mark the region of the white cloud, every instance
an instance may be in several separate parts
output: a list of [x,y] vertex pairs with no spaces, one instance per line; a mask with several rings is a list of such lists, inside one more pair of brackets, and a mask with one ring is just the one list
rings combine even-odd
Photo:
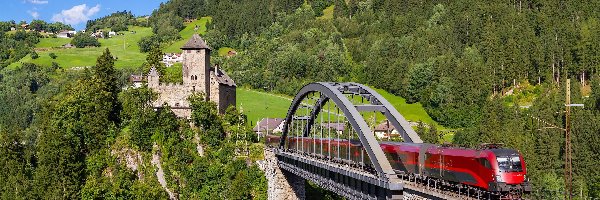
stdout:
[[27,0],[27,2],[34,4],[46,4],[50,1],[44,0]]
[[100,6],[98,3],[97,5],[93,7],[89,7],[85,4],[81,4],[73,7],[67,10],[63,10],[59,13],[53,15],[52,20],[56,22],[60,22],[73,25],[78,24],[82,22],[85,22],[90,19],[88,18],[100,11]]
[[27,13],[29,13],[33,18],[34,19],[38,19],[39,17],[39,13],[36,11],[29,11],[31,10],[27,11]]

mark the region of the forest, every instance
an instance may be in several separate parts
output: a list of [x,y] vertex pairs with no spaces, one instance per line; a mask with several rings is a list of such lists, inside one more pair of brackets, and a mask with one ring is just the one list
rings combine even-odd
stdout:
[[34,52],[33,48],[42,36],[37,32],[28,32],[21,30],[17,31],[13,34],[8,34],[0,29],[0,45],[4,48],[0,48],[0,70],[5,67],[14,62],[18,61],[29,53]]
[[86,32],[95,32],[96,30],[108,28],[113,32],[126,31],[128,30],[128,25],[146,25],[137,21],[135,16],[129,11],[122,11],[120,12],[116,12],[106,16],[96,19],[92,20],[88,20],[86,24]]

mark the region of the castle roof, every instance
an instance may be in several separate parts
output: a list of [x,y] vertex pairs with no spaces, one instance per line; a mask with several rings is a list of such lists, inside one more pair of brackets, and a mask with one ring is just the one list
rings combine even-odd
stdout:
[[150,69],[150,73],[149,71],[148,76],[152,76],[155,77],[159,76],[159,75],[155,67],[153,67]]
[[190,39],[181,49],[205,49],[212,50],[198,34],[194,34]]
[[[215,77],[215,78],[219,84],[236,87],[236,85],[234,81],[224,72],[221,69],[217,68],[217,70],[213,67],[211,67],[211,75]],[[216,71],[216,73],[214,72]]]

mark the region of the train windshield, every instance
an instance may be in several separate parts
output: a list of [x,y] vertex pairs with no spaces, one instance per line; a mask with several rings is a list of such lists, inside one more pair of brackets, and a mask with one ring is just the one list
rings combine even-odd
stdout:
[[509,172],[522,172],[522,166],[521,161],[519,155],[512,155],[508,156],[498,156],[497,158],[499,169],[500,171]]

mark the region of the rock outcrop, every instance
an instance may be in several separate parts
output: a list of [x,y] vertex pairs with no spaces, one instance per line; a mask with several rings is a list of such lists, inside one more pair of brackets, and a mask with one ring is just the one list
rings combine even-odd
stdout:
[[265,160],[257,161],[258,166],[265,174],[267,181],[268,187],[267,192],[268,196],[268,200],[278,200],[282,199],[291,200],[302,199],[306,199],[305,188],[305,180],[301,177],[295,175],[286,171],[282,171],[278,166],[277,162],[278,162],[273,152],[269,150],[264,151]]

